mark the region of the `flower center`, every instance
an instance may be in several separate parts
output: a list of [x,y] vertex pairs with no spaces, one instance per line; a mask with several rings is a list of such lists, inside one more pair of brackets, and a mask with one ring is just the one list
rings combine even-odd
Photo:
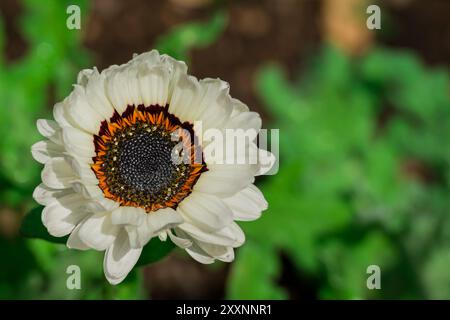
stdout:
[[181,123],[178,118],[169,113],[167,107],[154,106],[146,107],[141,105],[137,107],[130,105],[122,115],[115,113],[109,122],[104,121],[101,126],[99,134],[94,136],[96,154],[92,168],[99,181],[99,186],[107,198],[117,201],[122,205],[141,207],[148,212],[167,207],[175,208],[192,190],[193,186],[203,171],[207,170],[205,164],[201,160],[201,149],[195,142],[192,125],[188,123]]

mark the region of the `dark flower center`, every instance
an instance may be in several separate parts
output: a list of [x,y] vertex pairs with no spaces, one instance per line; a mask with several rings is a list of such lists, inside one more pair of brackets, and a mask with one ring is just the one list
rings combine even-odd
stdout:
[[[123,205],[143,207],[149,212],[165,207],[176,207],[178,203],[188,195],[199,176],[207,168],[204,163],[197,164],[192,160],[197,152],[201,150],[199,146],[194,145],[192,125],[180,122],[177,118],[167,112],[167,108],[156,106],[146,107],[140,106],[136,108],[132,105],[121,116],[117,114],[112,117],[110,123],[103,123],[99,133],[95,138],[95,142],[97,155],[94,159],[93,169],[100,182],[99,184],[106,197],[118,201]],[[189,142],[185,141],[186,135],[179,134],[182,130],[189,133]]]

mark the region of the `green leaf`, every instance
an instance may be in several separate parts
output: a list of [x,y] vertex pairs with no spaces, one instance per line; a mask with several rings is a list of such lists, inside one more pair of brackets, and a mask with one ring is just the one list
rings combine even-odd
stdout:
[[227,293],[227,298],[232,299],[287,299],[287,293],[276,284],[281,271],[281,266],[276,253],[275,249],[261,243],[249,240],[243,247],[239,249],[236,261],[232,267],[228,284]]
[[137,266],[143,266],[160,260],[170,253],[174,249],[175,245],[170,241],[161,241],[157,238],[154,238],[144,247],[140,257],[136,265]]
[[268,108],[278,120],[290,121],[298,119],[299,112],[302,104],[298,97],[297,93],[293,90],[287,80],[284,72],[278,64],[269,64],[262,68],[257,74],[256,80],[256,85],[258,92]]
[[[321,254],[327,273],[328,278],[326,284],[321,290],[320,298],[329,299],[341,298],[350,299],[356,299],[379,298],[381,293],[376,290],[369,290],[366,285],[367,275],[367,267],[371,265],[378,265],[386,275],[389,269],[395,264],[398,254],[390,239],[386,235],[379,231],[373,231],[366,234],[364,238],[348,245],[342,242],[334,240],[328,241],[321,250]],[[383,292],[384,296],[388,293]],[[397,275],[398,279],[401,276]]]
[[43,209],[42,205],[31,210],[23,219],[20,231],[23,236],[29,238],[34,238],[41,239],[54,243],[66,244],[67,240],[67,236],[63,237],[55,237],[50,235],[44,225],[42,224],[41,215]]
[[188,51],[194,48],[200,48],[208,46],[218,38],[225,28],[227,20],[224,11],[218,11],[210,20],[204,23],[195,22],[176,27],[172,31],[158,39],[155,46],[161,53],[165,53],[177,59],[186,61],[188,57]]
[[448,253],[448,247],[441,246],[436,248],[430,255],[430,257],[424,266],[422,279],[424,287],[428,297],[432,299],[450,299],[450,292],[449,288],[450,280],[450,273],[448,272],[448,268],[450,261],[450,256]]

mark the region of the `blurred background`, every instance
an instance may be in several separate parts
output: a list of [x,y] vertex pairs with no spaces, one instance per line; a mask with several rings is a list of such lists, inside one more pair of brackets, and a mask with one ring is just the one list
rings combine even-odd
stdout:
[[[131,0],[127,1],[111,0],[74,1],[0,0],[0,299],[201,299],[450,299],[450,99],[449,95],[450,31],[450,2],[446,0],[247,0]],[[20,227],[23,216],[36,205],[31,196],[34,187],[39,183],[41,166],[31,158],[30,146],[40,139],[34,123],[39,118],[50,118],[53,104],[67,96],[79,70],[97,65],[100,69],[128,61],[133,55],[154,48],[187,61],[191,74],[200,77],[219,77],[231,84],[231,94],[262,114],[265,128],[280,128],[280,169],[278,174],[256,180],[269,202],[269,208],[257,222],[241,223],[248,239],[232,264],[199,265],[178,249],[157,263],[136,270],[119,286],[110,286],[102,274],[102,252],[70,251],[65,246],[20,236]],[[72,264],[80,265],[82,273],[82,290],[68,290],[66,268]],[[81,7],[81,30],[69,30],[66,26],[67,8],[72,3]],[[371,3],[381,7],[381,30],[368,30],[366,9]],[[366,285],[368,265],[378,265],[381,270],[381,290],[369,290]]]

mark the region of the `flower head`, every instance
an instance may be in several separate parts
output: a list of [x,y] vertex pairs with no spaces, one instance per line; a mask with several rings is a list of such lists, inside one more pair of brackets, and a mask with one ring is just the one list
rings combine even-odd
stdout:
[[188,74],[186,64],[155,51],[137,55],[124,65],[110,67],[100,73],[96,68],[80,71],[76,85],[68,97],[53,107],[54,120],[37,120],[38,131],[47,139],[34,144],[31,151],[35,159],[44,165],[41,184],[36,188],[33,195],[36,201],[44,206],[42,221],[51,235],[58,237],[69,235],[67,243],[68,248],[105,250],[104,271],[109,283],[120,283],[137,262],[143,248],[152,238],[157,237],[162,241],[171,241],[188,252],[194,259],[202,263],[212,263],[215,259],[228,262],[234,259],[233,249],[243,244],[246,237],[234,220],[255,220],[268,205],[262,194],[253,184],[255,175],[262,171],[258,161],[232,162],[227,154],[224,161],[218,161],[217,153],[206,152],[214,143],[204,137],[208,130],[223,133],[227,130],[241,129],[256,132],[243,142],[244,150],[232,155],[233,159],[261,153],[254,140],[262,125],[258,114],[250,111],[244,104],[230,96],[228,84],[218,79],[198,80]]

